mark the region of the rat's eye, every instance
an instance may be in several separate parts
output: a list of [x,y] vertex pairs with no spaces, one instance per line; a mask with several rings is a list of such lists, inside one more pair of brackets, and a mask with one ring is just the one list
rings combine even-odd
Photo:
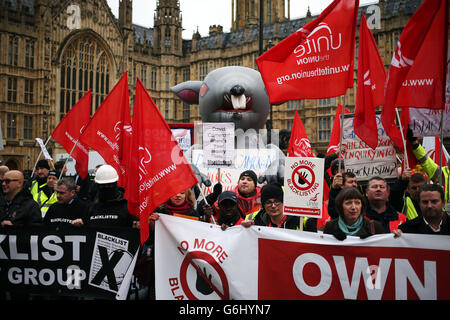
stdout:
[[200,96],[202,97],[207,93],[208,87],[204,82],[201,86],[200,91]]

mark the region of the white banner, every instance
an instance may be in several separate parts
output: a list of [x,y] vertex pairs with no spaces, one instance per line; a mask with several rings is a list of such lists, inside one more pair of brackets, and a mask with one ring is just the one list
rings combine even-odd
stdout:
[[397,178],[397,164],[396,151],[390,139],[387,135],[381,123],[379,112],[376,116],[378,130],[378,147],[374,150],[372,149],[363,142],[354,132],[354,114],[346,114],[344,118],[343,131],[343,144],[346,149],[344,154],[345,170],[353,172],[359,181],[368,181],[370,177],[377,176],[385,178]]
[[283,202],[285,214],[318,218],[322,218],[324,170],[324,158],[300,157],[286,157],[285,162],[284,189],[284,200]]
[[298,299],[431,299],[450,299],[450,273],[448,267],[450,260],[449,236],[406,234],[394,239],[393,234],[374,235],[363,240],[356,237],[349,237],[344,241],[338,241],[333,236],[316,233],[255,226],[248,228],[236,226],[223,231],[219,226],[161,214],[156,224],[155,237],[155,262],[156,298],[169,300],[200,299],[268,300],[273,299],[287,300]]
[[[418,137],[431,136],[440,136],[441,111],[437,110],[417,108],[409,108],[409,112],[410,118],[409,126],[413,132],[414,136]],[[450,136],[450,114],[449,116],[450,108],[450,82],[447,82],[446,87],[446,95],[445,108],[443,122],[444,122],[443,135],[446,137]]]
[[203,160],[204,154],[203,150],[192,150],[192,163],[197,166],[201,172],[208,176],[212,184],[211,187],[202,186],[205,195],[212,193],[213,187],[220,179],[220,181],[223,187],[223,191],[228,190],[233,190],[237,186],[240,174],[244,171],[248,170],[252,170],[256,173],[258,177],[275,161],[278,161],[277,157],[277,153],[275,149],[235,149],[234,165],[229,168],[221,168],[219,177],[217,168],[210,168],[204,167],[204,163]]
[[234,140],[234,123],[230,122],[231,123],[203,123],[203,141],[204,163],[204,167],[221,168],[228,168],[234,165],[235,152],[234,145],[235,141]]

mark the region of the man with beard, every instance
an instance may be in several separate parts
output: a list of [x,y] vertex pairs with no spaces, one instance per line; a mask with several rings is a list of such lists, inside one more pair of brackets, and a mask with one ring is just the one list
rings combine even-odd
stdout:
[[[408,221],[399,226],[400,230],[405,233],[430,234],[435,235],[450,235],[450,219],[444,210],[445,206],[445,197],[444,192],[441,186],[437,184],[426,184],[420,187],[419,196],[419,203],[422,216],[418,216],[414,219]],[[398,230],[394,232],[397,236],[401,234]]]
[[47,185],[47,180],[50,170],[50,168],[47,160],[42,159],[37,162],[35,169],[35,178],[28,180],[24,188],[30,192],[34,200],[38,203],[39,207],[41,207],[43,203],[43,198],[47,199],[51,197],[51,192]]
[[117,183],[118,179],[118,175],[116,171],[112,166],[105,164],[100,167],[96,173],[94,181],[98,187],[98,194],[85,219],[78,219],[72,224],[75,226],[86,225],[90,227],[134,227],[139,228],[139,222],[137,218],[133,216],[128,212],[127,201],[123,196],[124,192],[123,188],[118,187]]

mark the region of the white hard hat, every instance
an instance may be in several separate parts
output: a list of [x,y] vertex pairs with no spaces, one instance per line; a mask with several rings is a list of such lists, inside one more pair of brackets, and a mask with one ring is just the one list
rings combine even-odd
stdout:
[[117,182],[119,177],[115,169],[110,165],[105,164],[100,167],[96,172],[94,181],[98,184],[104,184]]

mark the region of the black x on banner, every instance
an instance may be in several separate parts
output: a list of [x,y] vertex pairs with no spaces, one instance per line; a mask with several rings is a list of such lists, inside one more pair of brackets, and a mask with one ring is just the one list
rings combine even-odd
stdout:
[[[130,228],[88,228],[35,226],[34,227],[13,227],[0,228],[0,291],[21,292],[49,296],[78,296],[114,299],[120,286],[127,284],[122,282],[124,274],[131,268],[135,268],[132,264],[132,258],[138,250],[140,243],[139,230]],[[103,280],[107,283],[107,287],[99,285]],[[122,259],[126,253],[130,257],[126,260]]]

